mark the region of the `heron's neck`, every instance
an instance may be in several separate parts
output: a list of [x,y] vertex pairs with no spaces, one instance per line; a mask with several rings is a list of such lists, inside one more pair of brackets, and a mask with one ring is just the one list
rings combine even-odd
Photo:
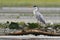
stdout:
[[35,7],[35,11],[38,11],[38,9],[39,8]]
[[36,11],[37,13],[38,9],[36,6],[33,11],[34,14],[37,14]]

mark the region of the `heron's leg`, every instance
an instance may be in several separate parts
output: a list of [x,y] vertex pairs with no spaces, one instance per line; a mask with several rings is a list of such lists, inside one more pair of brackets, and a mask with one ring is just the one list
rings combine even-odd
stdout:
[[44,27],[47,25],[39,21],[37,21],[38,24]]

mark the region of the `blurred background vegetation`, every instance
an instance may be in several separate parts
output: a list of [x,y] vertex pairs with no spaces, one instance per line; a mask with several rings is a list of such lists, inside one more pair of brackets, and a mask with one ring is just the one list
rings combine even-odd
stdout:
[[3,6],[7,7],[5,6],[14,7],[30,7],[34,5],[36,5],[42,7],[60,7],[60,0],[0,0],[0,7],[5,7]]

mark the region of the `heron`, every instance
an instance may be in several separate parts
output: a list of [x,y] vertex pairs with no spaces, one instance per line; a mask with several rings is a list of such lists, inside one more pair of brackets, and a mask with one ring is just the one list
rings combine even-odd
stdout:
[[[38,7],[36,6],[34,6],[34,8],[33,13],[36,18],[38,21],[44,23],[42,24],[47,24],[47,23],[44,17],[39,11]],[[53,24],[53,22],[50,22],[50,24]]]

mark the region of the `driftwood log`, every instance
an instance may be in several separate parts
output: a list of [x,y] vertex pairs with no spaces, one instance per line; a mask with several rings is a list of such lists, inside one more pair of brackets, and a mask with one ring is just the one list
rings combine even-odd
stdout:
[[38,30],[26,30],[24,31],[18,32],[14,32],[7,34],[10,35],[25,35],[32,34],[37,36],[38,35],[43,35],[54,36],[60,36],[60,33],[49,32]]

